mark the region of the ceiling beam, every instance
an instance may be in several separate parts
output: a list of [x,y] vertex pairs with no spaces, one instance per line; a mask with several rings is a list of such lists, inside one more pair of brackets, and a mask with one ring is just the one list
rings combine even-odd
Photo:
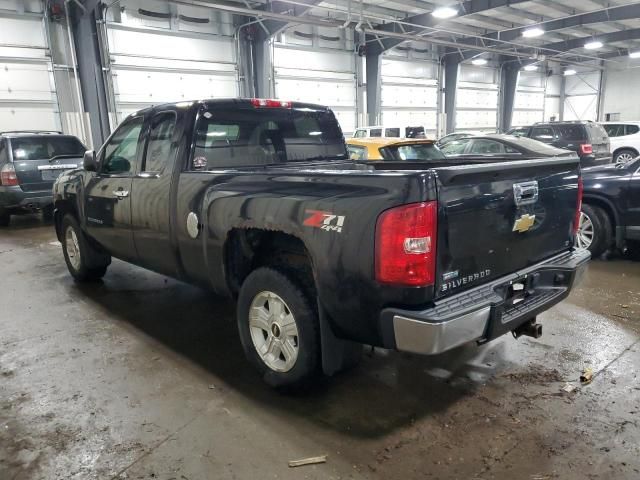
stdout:
[[534,48],[541,49],[546,49],[558,52],[565,52],[584,47],[585,43],[592,40],[596,40],[600,41],[604,44],[618,42],[640,39],[640,28],[635,28],[621,31],[573,39],[560,42],[544,44]]
[[[392,22],[376,27],[379,30],[396,33],[417,33],[424,29],[433,28],[444,21],[436,18],[430,12],[416,15],[404,19],[402,21],[420,26],[416,28],[407,28],[398,23]],[[458,14],[457,18],[501,7],[524,2],[530,0],[467,0],[459,3]],[[405,41],[399,38],[386,38],[378,42],[370,42],[370,46],[374,49],[376,54],[381,53],[389,49],[397,46]],[[424,40],[429,41],[428,36]]]
[[627,5],[594,11],[542,22],[492,33],[486,36],[492,38],[507,41],[515,40],[521,36],[523,31],[535,25],[548,32],[570,28],[580,27],[585,25],[631,19],[640,18],[640,3],[636,3]]
[[[266,3],[258,9],[279,14],[285,14],[294,17],[298,17],[303,16],[324,0],[298,0],[296,5],[290,4],[276,0],[268,3]],[[269,36],[272,36],[277,34],[295,22],[269,19],[261,22],[265,28],[270,32],[268,36],[265,29],[261,29],[259,34],[265,39]]]

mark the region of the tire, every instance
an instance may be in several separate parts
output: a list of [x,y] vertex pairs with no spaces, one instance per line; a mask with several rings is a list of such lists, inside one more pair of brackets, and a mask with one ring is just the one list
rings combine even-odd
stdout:
[[0,227],[8,227],[10,224],[11,215],[10,214],[5,212],[0,214]]
[[317,309],[303,288],[293,277],[273,268],[262,267],[255,270],[247,277],[242,285],[238,299],[237,318],[239,334],[242,345],[249,362],[259,371],[266,383],[273,387],[299,388],[308,385],[320,373],[321,351],[318,315]]
[[111,260],[110,256],[99,251],[91,245],[81,229],[75,217],[70,214],[66,214],[62,221],[62,245],[65,262],[70,273],[77,282],[83,282],[94,281],[103,277]]
[[627,163],[632,160],[636,158],[639,154],[635,151],[630,149],[623,149],[616,152],[614,156],[613,163]]
[[576,236],[576,246],[583,248],[587,248],[591,253],[593,258],[599,257],[612,245],[612,225],[607,213],[602,208],[587,204],[583,204],[578,232]]

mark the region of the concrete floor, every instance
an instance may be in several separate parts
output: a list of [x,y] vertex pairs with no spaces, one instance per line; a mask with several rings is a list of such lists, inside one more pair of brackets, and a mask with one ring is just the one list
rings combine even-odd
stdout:
[[[316,479],[408,479],[419,478],[448,479],[636,479],[640,477],[640,384],[636,375],[640,359],[640,262],[618,259],[591,262],[585,283],[568,300],[541,316],[546,334],[539,340],[504,337],[481,348],[472,345],[433,359],[377,350],[356,369],[319,385],[315,391],[294,397],[281,395],[266,387],[244,360],[234,324],[234,305],[197,289],[115,260],[103,283],[79,287],[69,276],[51,227],[27,216],[0,233],[0,479]],[[327,464],[289,469],[288,460],[328,453]],[[577,379],[585,366],[596,372],[593,384],[581,387]],[[571,394],[561,391],[566,381],[579,388]]]

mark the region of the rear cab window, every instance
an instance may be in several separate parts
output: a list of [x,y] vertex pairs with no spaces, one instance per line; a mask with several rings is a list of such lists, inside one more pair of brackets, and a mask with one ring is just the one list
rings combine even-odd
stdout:
[[630,135],[637,134],[640,130],[640,126],[631,124],[629,124],[625,126],[625,135]]
[[392,137],[397,138],[395,137],[400,137],[400,128],[386,128],[385,131],[385,137]]
[[369,137],[381,137],[382,135],[382,129],[380,128],[373,128],[375,129],[370,129]]
[[196,129],[196,139],[190,170],[203,171],[224,168],[232,168],[271,165],[302,161],[330,159],[347,159],[348,156],[342,133],[333,113],[328,110],[315,110],[307,108],[212,108],[200,113]]

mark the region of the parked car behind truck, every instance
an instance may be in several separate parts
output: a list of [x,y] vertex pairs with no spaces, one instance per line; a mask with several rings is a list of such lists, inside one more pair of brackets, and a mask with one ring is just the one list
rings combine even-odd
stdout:
[[577,153],[581,160],[582,167],[605,165],[611,163],[612,159],[609,138],[606,131],[600,124],[590,121],[563,121],[561,122],[541,122],[528,127],[520,127],[509,130],[507,134],[519,137],[528,137],[558,148],[571,150]]
[[235,298],[240,339],[248,359],[272,386],[305,384],[321,372],[329,375],[347,366],[362,343],[422,354],[436,354],[470,341],[487,342],[507,332],[537,336],[542,332],[535,316],[565,298],[583,271],[590,254],[572,247],[579,210],[579,165],[576,158],[552,160],[428,168],[421,162],[412,171],[384,170],[384,162],[373,162],[379,168],[349,160],[342,133],[332,111],[323,106],[275,100],[232,100],[186,102],[145,109],[125,119],[97,154],[88,151],[83,168],[64,173],[54,184],[55,227],[70,274],[79,282],[104,276],[112,256]]
[[86,148],[77,137],[62,134],[58,132],[0,132],[0,226],[9,226],[11,215],[42,211],[49,217],[53,210],[51,189],[54,181],[64,170],[77,168],[81,163]]

